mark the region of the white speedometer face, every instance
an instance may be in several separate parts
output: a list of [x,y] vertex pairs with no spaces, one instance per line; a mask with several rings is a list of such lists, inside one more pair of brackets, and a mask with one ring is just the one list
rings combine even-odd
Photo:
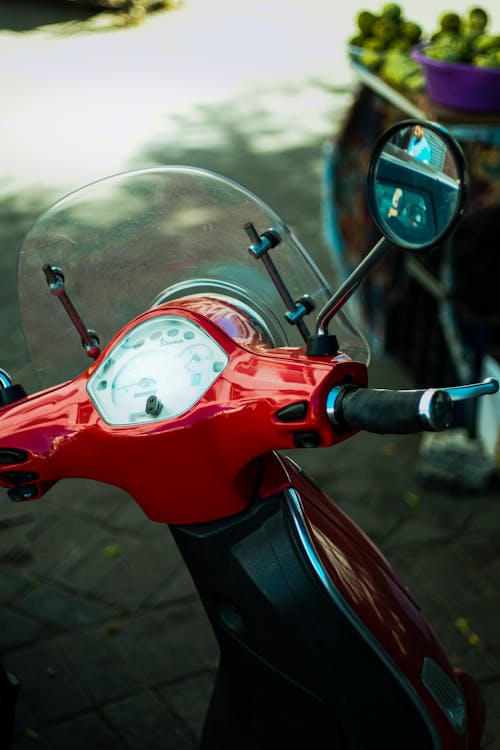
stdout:
[[197,402],[226,366],[229,358],[225,351],[197,325],[190,320],[179,316],[164,315],[155,317],[137,325],[111,349],[90,378],[87,387],[89,395],[104,420],[110,424],[119,425],[147,423],[177,416],[183,413]]

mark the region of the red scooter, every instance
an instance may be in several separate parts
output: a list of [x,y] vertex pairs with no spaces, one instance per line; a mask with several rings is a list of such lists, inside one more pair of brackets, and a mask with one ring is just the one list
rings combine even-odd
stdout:
[[[341,308],[374,266],[393,245],[416,253],[442,242],[462,213],[466,191],[465,161],[457,144],[439,126],[424,122],[424,132],[431,133],[435,160],[425,164],[407,152],[416,122],[407,121],[387,131],[375,147],[366,178],[369,204],[383,237],[335,294],[286,225],[260,200],[240,186],[211,172],[185,167],[162,167],[118,175],[83,188],[62,200],[39,218],[25,240],[20,257],[20,292],[23,322],[32,360],[47,389],[29,396],[2,371],[0,379],[0,482],[14,502],[37,500],[63,477],[86,477],[118,486],[131,494],[152,520],[168,524],[197,587],[220,646],[220,662],[202,737],[202,750],[301,748],[412,750],[478,750],[484,723],[484,705],[471,678],[453,668],[408,591],[376,548],[295,463],[275,451],[335,445],[362,429],[385,434],[446,429],[452,420],[453,402],[497,391],[496,380],[456,388],[400,392],[367,388],[368,345]],[[84,349],[93,362],[85,367]]]

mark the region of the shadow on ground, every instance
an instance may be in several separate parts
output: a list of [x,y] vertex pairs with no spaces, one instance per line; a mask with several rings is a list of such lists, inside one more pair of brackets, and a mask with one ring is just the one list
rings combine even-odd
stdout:
[[0,0],[0,29],[21,32],[30,31],[43,26],[74,21],[84,21],[96,14],[97,10],[79,5],[73,2],[66,2],[54,0],[50,2],[42,2],[38,0],[18,0],[14,3],[9,0]]
[[[225,105],[201,105],[189,114],[169,117],[178,136],[156,142],[145,150],[135,162],[136,166],[147,164],[179,164],[199,167],[213,171],[238,182],[253,192],[266,203],[291,227],[333,286],[337,281],[332,261],[323,238],[321,210],[322,150],[326,136],[308,131],[307,117],[301,122],[288,121],[285,114],[273,109],[272,95],[270,92],[260,105],[249,96],[235,98]],[[297,92],[291,84],[279,91],[279,97],[293,97]],[[342,92],[339,102],[344,102],[346,92]],[[317,85],[311,80],[311,91]],[[336,118],[332,115],[334,129]]]

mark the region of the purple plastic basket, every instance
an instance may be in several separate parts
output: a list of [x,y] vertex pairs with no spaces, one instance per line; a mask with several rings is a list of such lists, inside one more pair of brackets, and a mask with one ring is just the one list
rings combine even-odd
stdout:
[[500,112],[500,68],[488,68],[475,66],[467,63],[448,63],[432,59],[423,54],[426,45],[419,45],[412,50],[412,57],[422,65],[426,81],[427,93],[430,99],[436,103],[453,108],[479,112]]

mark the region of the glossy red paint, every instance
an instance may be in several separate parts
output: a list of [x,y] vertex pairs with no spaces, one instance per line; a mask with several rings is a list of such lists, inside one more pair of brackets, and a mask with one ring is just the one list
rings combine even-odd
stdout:
[[[331,445],[345,437],[336,434],[326,415],[325,400],[330,387],[346,378],[361,384],[366,382],[366,368],[341,356],[331,359],[307,357],[302,349],[270,349],[261,336],[247,332],[242,344],[232,339],[221,327],[221,307],[216,305],[213,314],[217,323],[207,317],[208,301],[201,315],[202,302],[198,299],[171,302],[142,314],[124,327],[90,368],[75,379],[56,388],[33,395],[2,410],[0,424],[0,447],[23,449],[29,457],[23,464],[3,465],[0,480],[5,487],[13,486],[4,475],[5,471],[19,470],[37,473],[37,498],[55,482],[66,477],[90,478],[121,487],[133,497],[152,520],[173,524],[199,523],[234,514],[245,508],[255,496],[258,478],[257,458],[275,449],[294,447],[294,436],[298,432],[315,432],[321,445]],[[229,354],[229,363],[217,379],[193,407],[178,417],[132,426],[113,426],[105,423],[87,394],[87,382],[100,361],[119,339],[144,320],[166,314],[182,315],[200,324]],[[281,408],[299,401],[308,402],[307,416],[299,422],[283,422],[275,415]],[[229,306],[228,313],[234,322],[234,309]]]
[[[474,682],[467,676],[457,674],[449,662],[437,638],[423,617],[417,605],[388,562],[363,532],[305,475],[289,460],[274,455],[266,459],[265,470],[260,493],[265,497],[288,488],[294,488],[299,494],[303,513],[311,541],[330,580],[363,626],[370,632],[380,647],[405,677],[426,706],[441,738],[443,750],[478,750],[484,722],[484,706]],[[431,657],[463,691],[470,711],[468,732],[463,735],[457,734],[444,714],[422,682],[421,675],[424,657]]]

